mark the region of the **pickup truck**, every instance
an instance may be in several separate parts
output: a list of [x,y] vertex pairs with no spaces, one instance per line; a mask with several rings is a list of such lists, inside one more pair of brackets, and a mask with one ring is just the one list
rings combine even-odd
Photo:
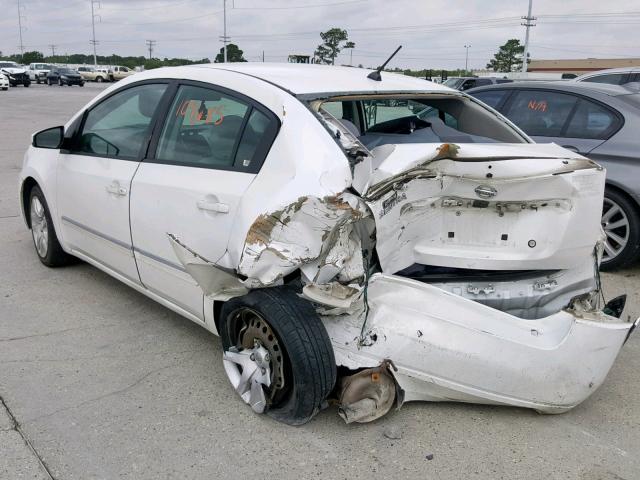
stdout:
[[31,82],[35,82],[39,85],[41,82],[45,83],[47,75],[52,68],[52,65],[47,64],[43,63],[31,63],[28,68],[28,75]]
[[122,66],[112,66],[109,71],[109,77],[110,81],[117,81],[125,78],[136,73],[135,71],[126,67]]
[[87,81],[104,82],[110,80],[110,74],[108,70],[101,68],[96,69],[92,67],[79,67],[78,71],[84,80]]

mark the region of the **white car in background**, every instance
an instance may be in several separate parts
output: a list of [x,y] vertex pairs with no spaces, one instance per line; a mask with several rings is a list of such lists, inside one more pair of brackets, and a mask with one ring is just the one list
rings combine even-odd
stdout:
[[570,81],[579,82],[603,83],[617,85],[623,85],[635,82],[640,82],[640,67],[627,67],[623,68],[607,69],[588,73],[577,77]]
[[[600,224],[605,172],[598,164],[556,145],[537,145],[501,115],[460,91],[409,77],[344,67],[243,63],[162,68],[140,73],[105,90],[64,125],[35,133],[20,175],[21,204],[39,259],[47,266],[61,266],[78,257],[222,337],[223,365],[234,389],[252,409],[293,425],[310,420],[332,395],[347,423],[371,421],[407,401],[454,401],[521,406],[548,413],[566,412],[587,398],[603,381],[635,324],[620,319],[624,298],[604,304],[598,271],[604,241]],[[433,114],[421,119],[413,113],[431,107]]]
[[46,83],[47,75],[53,67],[52,65],[44,63],[31,63],[28,68],[28,74],[31,81],[38,84],[42,83]]
[[10,85],[8,78],[2,73],[0,73],[0,89],[4,91],[8,90],[9,89]]

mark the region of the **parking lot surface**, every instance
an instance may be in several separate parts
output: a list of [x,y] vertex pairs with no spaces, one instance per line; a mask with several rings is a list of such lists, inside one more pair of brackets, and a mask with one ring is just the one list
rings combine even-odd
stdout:
[[[33,250],[31,236],[20,217],[17,178],[23,155],[33,131],[65,123],[69,117],[106,86],[88,83],[85,87],[16,87],[0,94],[0,398],[0,478],[108,479],[335,478],[541,479],[632,480],[640,478],[640,410],[640,333],[628,341],[603,386],[587,401],[566,414],[547,417],[525,409],[442,403],[411,403],[372,424],[345,425],[333,407],[321,412],[310,424],[292,428],[255,414],[236,397],[223,372],[221,347],[218,338],[85,263],[57,270],[42,267]],[[640,316],[640,267],[603,276],[607,299],[624,292],[630,295],[625,315]]]

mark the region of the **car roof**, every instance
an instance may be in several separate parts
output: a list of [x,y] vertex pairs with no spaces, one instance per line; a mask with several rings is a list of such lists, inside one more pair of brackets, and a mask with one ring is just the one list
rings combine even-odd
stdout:
[[382,81],[372,80],[366,77],[372,70],[360,68],[311,64],[267,63],[254,62],[245,62],[241,63],[221,63],[205,64],[190,66],[185,68],[209,69],[213,75],[216,70],[227,70],[251,76],[273,84],[296,95],[323,93],[355,93],[392,92],[440,92],[455,93],[456,91],[445,86],[414,77],[386,72],[381,72]]
[[479,87],[467,90],[467,93],[472,94],[476,92],[500,89],[520,89],[524,88],[549,89],[561,91],[567,91],[575,93],[586,93],[593,92],[615,97],[624,95],[637,94],[637,92],[624,86],[589,82],[553,81],[528,81],[524,82],[514,82],[497,84]]
[[623,67],[607,69],[586,73],[579,76],[571,80],[577,82],[583,79],[590,78],[596,76],[612,74],[621,73],[629,73],[640,72],[640,66],[633,67]]

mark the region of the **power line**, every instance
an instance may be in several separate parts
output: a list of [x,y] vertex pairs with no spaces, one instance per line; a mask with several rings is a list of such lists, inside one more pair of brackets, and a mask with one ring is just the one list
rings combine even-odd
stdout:
[[286,6],[278,7],[237,7],[233,6],[232,9],[239,10],[282,10],[301,9],[321,7],[332,6],[336,6],[348,4],[361,3],[368,0],[344,0],[346,1],[341,1],[330,3],[311,4],[305,5]]

